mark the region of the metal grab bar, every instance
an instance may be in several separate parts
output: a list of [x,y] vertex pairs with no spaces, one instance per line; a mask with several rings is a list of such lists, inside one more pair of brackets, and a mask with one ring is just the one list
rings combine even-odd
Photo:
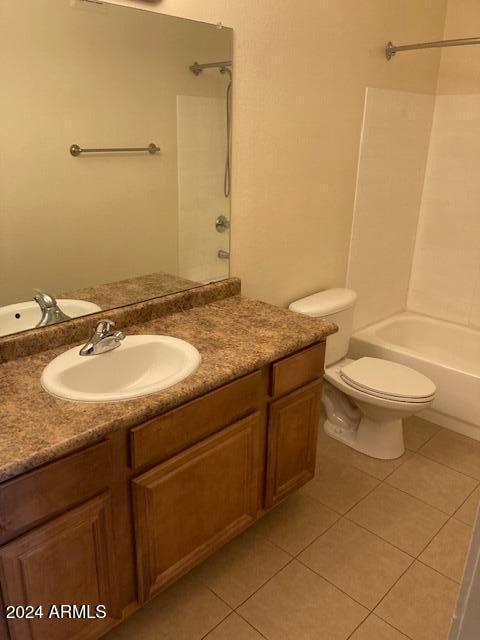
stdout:
[[70,154],[75,157],[79,156],[86,153],[108,153],[131,152],[147,152],[152,155],[159,153],[161,149],[155,143],[150,143],[148,147],[136,148],[82,148],[76,144],[71,145],[70,150]]
[[205,69],[213,68],[217,68],[224,69],[232,66],[232,60],[228,60],[226,61],[215,62],[209,63],[205,63],[201,64],[196,61],[194,64],[189,67],[193,74],[197,76]]
[[424,49],[449,47],[471,45],[476,45],[480,44],[480,37],[474,37],[472,38],[454,39],[450,40],[438,41],[396,46],[391,42],[388,43],[386,47],[385,53],[387,60],[390,60],[397,52],[404,51]]

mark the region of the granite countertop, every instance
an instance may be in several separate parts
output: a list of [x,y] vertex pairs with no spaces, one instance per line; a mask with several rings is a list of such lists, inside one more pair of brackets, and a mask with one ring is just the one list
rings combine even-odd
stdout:
[[237,378],[322,339],[336,331],[336,325],[325,320],[311,318],[237,295],[152,320],[146,323],[133,325],[125,329],[126,334],[165,334],[185,339],[194,345],[202,354],[202,364],[193,375],[171,388],[148,396],[120,403],[100,404],[75,403],[54,398],[45,392],[40,385],[40,376],[43,369],[53,358],[74,345],[64,346],[0,364],[0,481],[6,480],[82,447],[92,444],[117,429],[134,426]]
[[185,279],[168,273],[158,272],[132,278],[59,294],[57,298],[67,298],[85,300],[99,305],[103,311],[147,300],[153,298],[187,290],[192,288],[201,286],[201,283]]

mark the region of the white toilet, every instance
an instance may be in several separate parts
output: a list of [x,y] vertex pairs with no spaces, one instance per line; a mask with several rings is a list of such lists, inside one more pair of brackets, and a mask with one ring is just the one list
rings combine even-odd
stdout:
[[422,374],[408,367],[383,359],[364,357],[357,360],[346,358],[353,324],[353,312],[357,296],[354,291],[347,289],[329,289],[315,294],[292,303],[289,308],[293,311],[314,317],[327,317],[338,325],[339,331],[327,339],[325,381],[322,398],[327,417],[324,426],[325,432],[332,437],[369,456],[381,459],[396,459],[404,453],[404,445],[402,419],[428,408],[435,398],[436,388],[433,382]]

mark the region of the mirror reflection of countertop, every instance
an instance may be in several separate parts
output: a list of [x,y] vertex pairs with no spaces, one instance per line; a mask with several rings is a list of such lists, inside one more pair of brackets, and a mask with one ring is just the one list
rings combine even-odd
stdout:
[[322,340],[336,331],[336,326],[329,321],[307,317],[238,295],[230,297],[151,320],[145,323],[122,327],[126,334],[160,334],[174,336],[188,341],[198,349],[202,357],[202,364],[192,376],[167,390],[127,402],[108,404],[87,404],[64,401],[52,397],[41,388],[40,379],[44,367],[55,357],[74,345],[66,345],[0,364],[0,482],[100,440],[108,433],[144,422],[226,383],[311,344]]
[[197,282],[171,274],[162,272],[157,272],[123,280],[99,285],[63,293],[58,297],[70,298],[92,302],[98,305],[102,310],[106,310],[147,300],[191,289],[203,285]]

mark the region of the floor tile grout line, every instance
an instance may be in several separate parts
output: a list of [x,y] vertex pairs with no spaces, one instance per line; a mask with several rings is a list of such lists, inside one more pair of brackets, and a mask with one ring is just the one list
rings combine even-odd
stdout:
[[252,592],[250,595],[240,602],[240,604],[233,606],[230,604],[220,595],[211,587],[204,582],[202,582],[207,589],[208,589],[225,604],[232,610],[236,612],[238,608],[242,607],[246,602],[284,569],[292,563],[296,558],[290,554],[286,554],[289,555],[289,560],[276,571]]
[[374,615],[384,622],[390,626],[396,631],[403,635],[409,640],[414,640],[413,638],[390,621],[385,619],[381,617],[378,613],[372,612],[373,614]]
[[370,611],[366,618],[359,623],[353,630],[350,635],[346,638],[346,640],[350,640],[353,636],[368,619],[372,614]]
[[220,626],[229,618],[234,614],[241,618],[244,622],[262,637],[266,640],[270,640],[253,625],[236,611],[237,610],[232,609],[225,618],[220,621],[211,629],[204,635],[202,636],[200,640],[204,640],[213,632]]
[[239,611],[235,611],[236,614],[245,622],[257,632],[260,636],[266,640],[271,640],[251,622],[244,617]]
[[369,489],[368,493],[363,496],[343,514],[343,517],[345,517],[363,501],[367,499],[373,492],[377,490],[380,485],[383,484],[383,481],[379,481],[377,485],[370,490]]
[[401,575],[395,583],[385,594],[373,610],[372,612],[378,617],[388,624],[393,627],[400,632],[405,634],[402,630],[394,625],[388,620],[384,619],[377,610],[385,599],[398,583],[406,574],[407,572],[411,570],[415,563],[421,564],[423,566],[433,571],[450,582],[453,582],[457,588],[458,591],[459,587],[459,583],[448,577],[422,562],[416,557],[404,573]]
[[[354,598],[349,594],[313,569],[307,565],[297,558],[292,558],[292,560],[279,571],[274,575],[261,587],[249,596],[239,607],[235,609],[235,612],[241,615],[237,609],[241,607],[251,598],[264,586],[269,582],[275,578],[275,576],[288,566],[294,562],[296,562],[308,571],[309,571],[326,582],[336,590],[343,594],[346,597],[353,602],[369,612],[366,618],[370,614],[372,610]],[[253,626],[254,625],[245,618],[246,621]]]
[[[340,515],[345,516],[377,489],[381,484],[385,484],[389,487],[391,487],[419,501],[451,518],[477,489],[480,485],[480,481],[471,476],[467,476],[464,474],[459,474],[477,482],[477,486],[475,486],[459,507],[455,510],[453,514],[443,510],[427,501],[417,497],[407,491],[396,486],[387,480],[411,458],[408,458],[392,471],[382,480],[357,467],[350,463],[340,461],[335,459],[335,461],[348,467],[352,467],[357,470],[368,475],[378,481],[378,485],[373,488],[351,507],[346,512]],[[317,498],[313,498],[325,506],[327,506],[334,511],[333,509]],[[445,466],[448,470],[451,468],[438,462],[435,463],[441,466]],[[431,460],[431,462],[435,462],[435,460]],[[455,471],[455,468],[450,470]],[[457,471],[456,473],[461,473]]]
[[[244,532],[250,531],[253,535],[258,537],[262,539],[267,542],[278,550],[289,556],[290,558],[289,562],[296,557],[295,555],[283,548],[277,543],[269,538],[264,534],[254,531],[253,532],[253,528],[257,523],[261,521],[261,519],[252,523],[249,528],[247,528]],[[268,512],[261,517],[268,517],[269,513]]]
[[[434,539],[443,529],[446,526],[450,519],[454,518],[454,516],[458,511],[478,488],[479,484],[473,489],[461,504],[457,508],[453,514],[445,512],[444,510],[440,509],[436,506],[429,503],[415,496],[404,490],[394,486],[387,481],[388,478],[404,464],[412,457],[408,457],[389,474],[382,480],[380,480],[374,476],[379,482],[375,487],[364,496],[342,515],[340,519],[345,518],[361,527],[365,530],[374,535],[375,535],[385,542],[397,549],[416,559],[422,554],[431,543]],[[368,498],[377,488],[383,484],[387,486],[387,487],[395,489],[422,503],[431,508],[435,509],[444,515],[447,516],[447,520],[443,523],[439,530],[431,537],[422,549],[416,556],[412,556],[411,552],[407,552],[394,544],[390,541],[384,538],[377,533],[361,525],[351,518],[349,515],[360,503]],[[369,475],[368,472],[365,472],[354,465],[353,464],[342,461],[335,458],[334,460],[338,463],[342,464],[346,466],[350,466]],[[442,432],[442,428],[438,430],[420,446],[424,446],[437,435]],[[414,451],[409,449],[405,449],[415,455],[418,451]],[[441,466],[445,466],[447,468],[451,468],[434,461]],[[322,533],[312,544],[321,537]],[[469,476],[465,476],[475,480],[476,479]],[[317,499],[321,504],[325,504],[324,503]],[[428,459],[426,456],[422,456]],[[296,557],[298,558],[299,553]]]
[[257,588],[244,600],[238,605],[234,609],[235,612],[239,613],[239,609],[245,605],[248,601],[272,580],[282,571],[292,564],[296,559],[295,557],[291,557],[291,559],[263,583]]
[[418,561],[420,557],[426,550],[435,539],[444,529],[453,516],[452,516],[447,519],[447,520],[434,535],[423,548],[420,552],[416,557]]
[[[389,488],[393,488],[427,506],[431,508],[435,509],[444,515],[451,518],[453,514],[451,514],[443,510],[408,492],[391,484],[386,479],[378,482],[380,483],[372,489],[369,493],[364,496],[343,515],[346,516],[371,494],[378,489],[381,485],[385,485]],[[479,487],[476,487],[472,492],[476,490]]]
[[[377,480],[377,484],[344,513],[340,513],[314,496],[306,494],[339,517],[300,551],[293,555],[263,534],[258,535],[283,552],[290,556],[290,560],[264,582],[243,601],[234,608],[212,589],[206,587],[230,609],[229,613],[202,638],[204,638],[235,612],[243,620],[264,638],[269,639],[240,613],[239,609],[259,591],[291,564],[296,561],[307,570],[312,572],[324,580],[334,588],[354,602],[368,611],[367,615],[347,638],[351,638],[358,628],[372,615],[376,615],[387,624],[396,630],[394,625],[374,613],[390,592],[416,562],[429,569],[453,583],[458,587],[458,582],[422,561],[418,559],[426,549],[452,519],[458,511],[478,488],[480,481],[476,478],[459,472],[455,469],[431,459],[417,451],[406,449],[410,453],[419,455],[451,470],[476,481],[477,485],[469,494],[453,514],[448,513],[429,503],[387,482],[388,478],[413,456],[409,456],[382,479],[349,462],[321,453],[326,457],[346,467],[350,467]],[[408,556],[410,562],[403,572],[372,609],[357,600],[348,593],[300,560],[299,556],[343,519],[351,522]],[[447,516],[447,520],[432,537],[421,551],[415,556],[398,547],[376,533],[357,523],[348,516],[352,510],[383,484],[399,491]],[[441,431],[436,431],[421,447],[425,445]],[[402,630],[398,628],[398,631],[408,637]]]
[[410,459],[415,455],[419,455],[424,458],[441,466],[443,466],[461,475],[472,479],[479,483],[480,483],[480,478],[475,478],[474,476],[467,474],[427,456],[421,452],[421,449],[426,446],[429,442],[441,433],[449,430],[440,427],[435,433],[428,437],[426,441],[422,443],[418,449],[411,449],[406,446],[404,456],[407,452],[413,455],[407,457],[397,466],[381,478],[371,472],[359,467],[350,461],[347,461],[336,455],[324,453],[320,450],[318,453],[335,461],[346,466],[352,467],[361,472],[373,477],[381,482],[384,482],[394,473]]
[[387,591],[384,595],[376,605],[372,612],[373,613],[383,620],[388,624],[389,624],[399,631],[403,633],[402,631],[383,618],[377,613],[375,613],[382,603],[406,574],[414,565],[414,563],[417,561],[415,557],[410,564],[402,574],[398,578],[394,583]]
[[327,578],[314,569],[310,567],[303,562],[297,558],[297,562],[302,565],[302,567],[313,573],[345,596],[350,600],[367,611],[368,613],[364,620],[372,613],[373,609],[370,609],[370,607],[362,603],[350,594]]
[[453,467],[437,460],[431,457],[426,455],[420,451],[417,451],[416,454],[440,466],[442,466],[460,475],[474,480],[478,483],[480,483],[480,479],[470,474],[468,474]]
[[[330,510],[340,517],[341,517],[345,514],[343,514],[339,511],[326,504],[317,497],[307,493],[306,495],[321,505],[321,506]],[[303,485],[306,486],[308,485]]]
[[433,567],[420,559],[421,558],[417,558],[416,561],[417,562],[427,568],[433,571],[442,577],[454,583],[458,589],[460,586],[460,582],[456,580],[450,576],[448,576],[440,571],[434,567]]
[[309,548],[318,540],[324,535],[342,519],[344,517],[340,514],[339,517],[325,529],[322,533],[315,537],[315,539],[304,547],[303,549],[294,556],[294,559],[296,559]]
[[321,453],[319,454],[330,458],[341,464],[355,468],[355,469],[375,478],[381,482],[384,482],[411,458],[416,455],[419,455],[424,458],[441,466],[443,466],[461,475],[472,479],[480,483],[480,479],[460,471],[450,466],[440,462],[421,453],[421,449],[427,445],[430,441],[443,431],[446,431],[446,429],[441,428],[432,435],[417,449],[411,449],[406,446],[404,456],[407,452],[411,454],[410,456],[406,456],[404,460],[393,469],[381,478],[371,472],[359,467],[350,461],[346,461],[337,456]]
[[[375,606],[371,608],[358,600],[353,596],[340,587],[329,579],[311,567],[307,565],[299,559],[296,560],[306,569],[314,573],[333,587],[358,605],[362,607],[367,610],[369,614],[373,612],[383,598],[383,596]],[[408,570],[415,560],[412,557],[412,562],[408,566],[402,573],[402,575]],[[396,579],[395,583],[398,581]]]
[[[429,441],[433,438],[439,436],[440,434],[452,437],[454,439],[470,441],[474,443],[479,443],[480,448],[480,440],[479,440],[455,430],[437,424],[437,425],[439,428],[437,432],[429,439]],[[421,446],[424,446],[428,443],[426,443]],[[435,424],[437,423],[433,423],[431,424]]]
[[[425,566],[431,568],[441,575],[445,575],[419,560],[419,557],[438,535],[451,518],[449,518],[445,524],[433,535],[422,549],[417,555],[413,555],[409,552],[399,547],[377,533],[372,531],[366,527],[345,516],[343,516],[334,523],[310,545],[306,547],[304,551],[314,544],[318,540],[327,533],[327,531],[344,519],[357,526],[408,557],[410,561],[408,565],[396,581],[395,583],[407,572],[416,561],[420,562]],[[368,606],[355,599],[352,595],[346,592],[340,587],[301,560],[299,557],[303,552],[303,551],[295,557],[298,562],[318,575],[347,595],[356,602],[365,608],[369,608]],[[382,600],[380,600],[371,611],[372,613]],[[448,576],[443,576],[455,582],[457,582]]]
[[[425,458],[460,474],[480,482],[480,478],[476,478],[468,474],[461,472],[456,469],[427,456],[421,452],[421,449],[426,446],[429,442],[443,432],[448,432],[452,431],[437,425],[438,426],[438,430],[427,438],[417,449],[412,449],[405,445],[405,452],[403,455],[408,452],[414,455],[420,455]],[[371,472],[359,467],[350,461],[346,461],[339,456],[332,454],[324,453],[320,450],[318,454],[325,456],[338,462],[352,467],[383,482],[398,469],[404,464],[406,463],[411,456],[407,457],[396,467],[385,476],[380,478]],[[475,442],[475,440],[464,435],[464,437]],[[318,430],[322,430],[321,424]],[[451,432],[454,434],[457,432]],[[346,447],[349,445],[343,445]]]
[[[453,518],[453,515],[447,513],[407,492],[392,485],[385,481],[383,481],[346,513],[344,517],[388,543],[397,549],[416,559],[424,552],[426,548],[440,532],[451,518]],[[354,509],[372,493],[382,485],[384,485],[388,488],[392,488],[425,505],[436,510],[443,515],[447,517],[447,519],[433,535],[419,553],[418,555],[413,555],[408,551],[406,551],[385,538],[376,532],[371,530],[367,527],[359,523],[350,516],[349,516],[350,512]],[[476,490],[475,488],[472,493]]]
[[[404,460],[393,469],[381,478],[371,472],[357,466],[350,461],[347,461],[339,457],[325,453],[317,450],[317,457],[325,457],[343,466],[352,468],[378,481],[378,482],[382,482],[393,473],[398,469],[408,460],[410,456]],[[414,454],[415,452],[408,450],[410,453]],[[370,458],[364,454],[366,458]],[[405,456],[405,453],[401,455]]]
[[[397,486],[392,484],[386,480],[381,484],[385,484],[389,487],[401,492],[428,506],[431,508],[435,509],[441,513],[449,518],[453,516],[453,514],[441,509],[437,506],[430,503],[423,499],[416,496],[409,492],[404,489],[400,488]],[[472,493],[479,487],[477,486],[473,489]]]
[[[454,517],[454,514],[450,514],[427,502],[399,488],[392,485],[385,480],[381,481],[379,480],[377,485],[373,488],[344,513],[340,514],[340,518],[336,522],[343,518],[344,518],[356,524],[365,530],[381,539],[395,548],[405,553],[411,557],[416,558],[420,555],[438,534],[448,521],[449,519]],[[410,552],[406,551],[367,527],[358,523],[351,517],[349,515],[359,504],[365,500],[382,485],[385,485],[389,488],[393,488],[425,505],[436,510],[443,515],[447,517],[447,521],[441,525],[440,529],[433,535],[422,549],[417,556],[413,556]],[[317,498],[310,496],[324,506],[329,507],[333,512],[333,509]],[[477,486],[465,500],[466,501],[474,492],[478,488]],[[323,535],[322,533],[317,539]]]
[[[416,453],[422,448],[428,444],[431,440],[444,431],[445,431],[445,428],[444,428],[439,425],[435,425],[439,427],[437,431],[428,437],[426,441],[421,444],[416,450],[408,449],[411,451],[415,453]],[[437,423],[431,423],[430,421],[426,421],[429,422],[434,425]]]
[[[224,617],[217,623],[205,634],[201,636],[200,640],[203,640],[208,637],[209,634],[211,633],[216,629],[230,617],[235,611],[229,607],[231,609],[225,617]],[[212,593],[216,596],[219,597],[213,591]],[[223,599],[222,602],[224,602]]]
[[[401,631],[394,626],[390,623],[381,618],[372,611],[352,632],[345,640],[352,640],[354,635],[360,628],[370,617],[375,616],[390,627],[396,631],[400,633],[408,640],[414,640],[410,636],[406,635],[403,631]],[[373,640],[375,639],[370,639]]]
[[470,523],[460,519],[456,514],[457,512],[455,514],[451,516],[451,519],[455,520],[457,523],[462,524],[467,527],[468,527],[473,530],[474,525],[473,525]]
[[[371,534],[375,536],[395,549],[405,554],[414,560],[418,557],[414,555],[409,551],[406,551],[389,540],[377,533],[377,532],[373,531],[364,525],[357,522],[351,518],[345,515],[345,519]],[[427,543],[430,544],[430,543],[433,538]],[[435,532],[434,537],[438,534]],[[422,550],[420,553],[423,553],[423,548]]]
[[[335,522],[329,527],[329,529],[343,518],[353,523],[398,550],[404,553],[414,560],[418,560],[427,548],[446,526],[450,520],[454,519],[455,514],[460,508],[478,488],[476,486],[462,504],[453,514],[449,514],[417,497],[385,481],[379,481],[379,484],[370,491],[364,496],[347,511]],[[359,523],[348,514],[356,507],[371,494],[384,483],[387,487],[395,489],[421,503],[438,511],[448,518],[441,526],[429,539],[422,548],[415,556],[410,551],[406,551],[389,540],[380,535],[375,531],[370,530],[369,528]],[[305,551],[328,531],[328,528],[309,545],[303,550]],[[435,569],[423,562],[421,563],[435,570]],[[298,560],[298,556],[304,551],[302,551],[295,556]],[[441,575],[445,575],[442,573],[437,571]],[[451,579],[447,576],[444,577]]]
[[[434,540],[446,527],[452,520],[469,528],[471,528],[466,524],[460,521],[455,518],[455,514],[452,514],[447,520],[441,527],[439,530],[426,546],[424,548],[417,557],[418,560],[420,557],[426,550]],[[425,562],[421,562],[427,566],[429,566]],[[471,537],[473,533],[473,528],[472,526],[472,530]]]
[[[315,541],[323,535],[344,517],[332,509],[331,510],[339,517],[330,525],[320,535],[316,537],[314,541],[310,543],[296,555],[293,555],[265,536],[265,535],[255,532],[254,535],[258,536],[265,540],[274,546],[279,550],[288,555],[290,559],[247,597],[239,605],[233,606],[229,603],[211,587],[207,585],[207,583],[202,580],[202,584],[215,596],[220,599],[223,603],[231,609],[227,616],[228,617],[233,612],[238,613],[238,609],[242,606],[261,589],[265,586],[284,569],[297,559],[299,555],[305,551]],[[224,618],[219,624],[226,619]],[[301,565],[306,566],[302,562]],[[211,629],[207,634],[211,632]],[[324,505],[318,501],[320,504]],[[308,566],[307,568],[311,570]]]
[[[264,534],[256,532],[253,534],[262,538],[274,546],[281,551],[285,553],[291,557],[292,560],[296,558],[320,537],[333,526],[343,517],[342,514],[329,507],[317,499],[312,496],[305,494],[305,495],[321,505],[323,507],[333,512],[337,517],[322,533],[315,537],[313,541],[308,543],[305,547],[295,554],[293,554],[282,547]],[[259,520],[254,523],[250,526],[254,527]],[[263,517],[269,517],[267,512]]]
[[[334,512],[340,516],[341,519],[343,517],[353,509],[363,500],[376,490],[383,481],[378,479],[373,476],[369,476],[376,480],[377,484],[364,495],[356,502],[344,512],[339,511],[328,505],[319,498],[310,494],[305,494],[307,495],[318,502],[318,503]],[[348,467],[353,467],[356,471],[362,471],[347,463],[340,463]],[[365,475],[370,475],[369,473]]]
[[[404,458],[401,463],[385,476],[381,481],[383,483],[397,471],[405,464],[414,456],[416,452],[406,448],[404,454],[403,453]],[[407,452],[412,455],[410,455],[406,456]]]
[[[345,514],[333,508],[329,505],[324,502],[319,498],[310,494],[305,494],[307,495],[318,503],[322,506],[328,509],[329,509],[339,516],[339,518],[343,517]],[[347,512],[350,511],[351,508],[349,508]],[[376,487],[374,487],[373,491]],[[363,499],[362,497],[360,500]]]
[[[480,483],[478,486],[474,488],[470,494],[469,494],[458,508],[451,517],[454,518],[455,516],[458,512],[480,487]],[[463,523],[466,524],[468,523]]]

